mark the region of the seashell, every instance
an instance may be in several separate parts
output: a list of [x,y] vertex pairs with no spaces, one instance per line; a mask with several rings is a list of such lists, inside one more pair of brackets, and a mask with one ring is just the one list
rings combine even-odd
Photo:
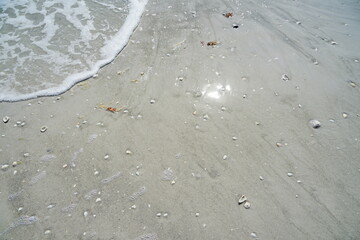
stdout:
[[315,119],[311,120],[310,119],[309,123],[311,127],[315,129],[320,128],[321,124],[318,120],[313,120]]
[[132,151],[128,149],[125,151],[126,155],[132,155]]
[[291,79],[285,74],[283,74],[281,78],[283,81],[288,81]]
[[150,102],[150,104],[154,104],[156,101],[153,99],[151,99]]
[[226,155],[225,155],[223,156],[223,160],[225,160],[229,157]]
[[351,81],[350,80],[350,84],[349,82],[350,86],[351,86],[355,88],[357,86],[355,82]]
[[199,213],[195,213],[195,216],[198,217],[199,217],[200,214]]
[[345,120],[348,116],[349,115],[345,112],[343,112],[342,115]]
[[238,138],[234,136],[233,138],[232,136],[232,140],[236,141]]
[[238,203],[240,205],[245,202],[247,201],[247,197],[244,195],[243,195],[239,198]]
[[106,154],[104,157],[105,160],[108,160],[110,156],[108,155],[110,154]]
[[50,234],[51,232],[51,230],[47,230],[43,233],[46,235]]
[[157,213],[156,215],[157,217],[161,217],[163,215],[161,213]]
[[5,164],[1,166],[1,170],[6,171],[8,169],[9,165],[7,164]]
[[40,132],[45,133],[43,132],[47,131],[47,126],[42,126],[40,130]]
[[246,201],[244,205],[244,207],[245,209],[249,209],[251,205],[250,202]]
[[6,123],[10,120],[10,117],[6,116],[3,117],[3,122]]
[[294,174],[290,172],[288,173],[287,174],[288,177],[292,177],[293,175]]

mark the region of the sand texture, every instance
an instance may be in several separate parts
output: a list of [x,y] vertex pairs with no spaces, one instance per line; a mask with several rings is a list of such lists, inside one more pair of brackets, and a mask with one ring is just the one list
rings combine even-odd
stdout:
[[[8,123],[0,122],[0,216],[0,239],[268,239],[360,239],[360,6],[358,1],[319,0],[233,1],[198,0],[190,1],[160,1],[152,0],[127,46],[113,62],[102,69],[97,76],[78,84],[62,95],[0,105],[0,117],[9,116]],[[319,120],[320,128],[313,128],[309,120]],[[239,205],[238,201],[243,194],[248,200]],[[228,19],[224,13],[234,13]]]

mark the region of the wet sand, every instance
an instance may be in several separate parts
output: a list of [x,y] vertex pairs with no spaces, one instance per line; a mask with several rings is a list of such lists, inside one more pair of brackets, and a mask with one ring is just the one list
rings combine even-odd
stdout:
[[[360,239],[360,164],[360,106],[360,29],[359,4],[355,1],[220,1],[149,1],[140,24],[126,47],[113,63],[103,68],[96,77],[80,83],[61,96],[41,98],[21,102],[0,104],[1,117],[10,116],[8,123],[0,122],[0,163],[3,168],[0,172],[0,239]],[[320,121],[321,127],[314,130],[309,123],[312,118]],[[250,208],[238,203],[240,195],[245,195]],[[233,12],[233,17],[225,18],[222,13]],[[216,46],[207,46],[208,41],[217,41]],[[107,111],[107,107],[117,108],[115,112]],[[48,127],[44,133],[40,131],[43,126]],[[284,74],[290,79],[282,79]]]

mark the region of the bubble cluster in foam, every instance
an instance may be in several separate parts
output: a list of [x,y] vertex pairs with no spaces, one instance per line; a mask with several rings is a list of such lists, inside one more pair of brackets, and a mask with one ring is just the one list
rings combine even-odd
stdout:
[[111,62],[127,43],[132,33],[138,24],[148,0],[113,0],[104,2],[99,0],[60,0],[46,1],[24,0],[12,1],[8,0],[0,2],[0,56],[0,101],[16,101],[45,96],[56,95],[64,92],[75,84],[92,76],[103,66]]

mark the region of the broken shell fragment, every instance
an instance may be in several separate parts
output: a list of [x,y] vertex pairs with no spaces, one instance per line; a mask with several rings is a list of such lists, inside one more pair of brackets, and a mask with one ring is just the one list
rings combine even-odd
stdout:
[[309,123],[311,127],[315,129],[320,128],[321,124],[318,120],[313,120],[315,119],[311,120],[310,119]]
[[349,82],[350,86],[351,86],[355,88],[357,86],[355,82],[351,81]]
[[132,155],[132,151],[128,149],[125,151],[126,155]]
[[42,126],[40,130],[40,132],[44,133],[47,129],[47,126]]
[[247,201],[247,197],[244,195],[242,195],[239,199],[238,204],[240,205],[245,202]]
[[349,115],[345,112],[343,112],[342,115],[345,120],[348,116]]
[[288,81],[291,79],[285,74],[283,74],[281,78],[283,81]]
[[249,209],[251,205],[250,202],[246,201],[244,205],[244,207],[245,209]]
[[6,123],[11,119],[7,116],[4,116],[3,118],[3,122]]

